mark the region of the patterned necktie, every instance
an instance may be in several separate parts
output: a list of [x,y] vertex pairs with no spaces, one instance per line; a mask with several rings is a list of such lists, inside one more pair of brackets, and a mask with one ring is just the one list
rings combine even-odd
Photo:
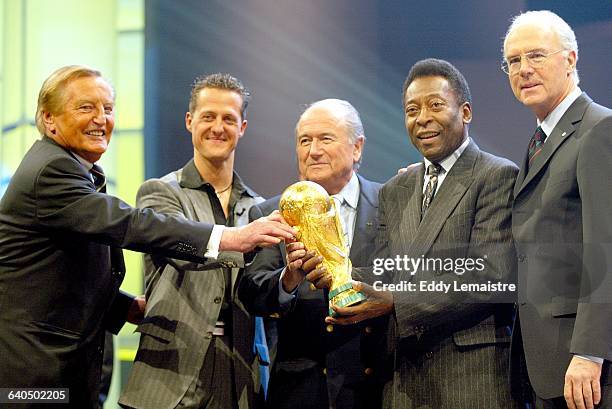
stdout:
[[530,165],[536,156],[541,152],[544,142],[547,136],[539,125],[529,143],[528,150],[528,165]]
[[427,175],[429,176],[429,180],[425,190],[422,205],[422,215],[423,217],[430,206],[436,191],[438,180],[438,176],[442,168],[439,164],[430,164],[427,169]]
[[96,187],[96,191],[99,192],[105,193],[106,191],[106,178],[103,171],[101,167],[95,164],[93,164],[93,166],[90,171],[93,178],[95,187]]
[[347,222],[348,224],[348,212],[344,208],[345,204],[345,200],[342,196],[338,195],[332,195],[332,198],[335,202],[337,211],[340,218],[343,231],[345,245],[350,248],[350,245]]

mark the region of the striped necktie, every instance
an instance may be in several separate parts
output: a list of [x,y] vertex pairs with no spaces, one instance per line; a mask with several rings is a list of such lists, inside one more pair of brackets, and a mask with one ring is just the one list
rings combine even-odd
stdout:
[[422,209],[421,216],[423,217],[430,206],[436,191],[437,187],[438,180],[438,176],[442,168],[439,164],[430,164],[427,169],[427,175],[429,176],[429,180],[427,185],[423,196]]
[[532,162],[535,158],[541,151],[546,138],[546,134],[539,125],[536,130],[529,143],[528,150],[528,166],[530,166]]
[[93,178],[95,187],[96,187],[96,191],[99,192],[105,193],[106,191],[106,178],[103,171],[101,167],[95,164],[93,164],[93,166],[90,171]]

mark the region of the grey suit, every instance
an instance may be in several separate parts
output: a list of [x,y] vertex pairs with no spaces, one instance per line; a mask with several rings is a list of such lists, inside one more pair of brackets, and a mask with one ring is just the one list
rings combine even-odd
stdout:
[[[198,377],[213,336],[212,332],[219,317],[225,294],[225,282],[223,269],[231,272],[231,301],[228,308],[232,311],[227,330],[232,334],[234,379],[227,379],[227,388],[235,387],[239,409],[253,407],[255,388],[259,387],[256,362],[253,350],[254,321],[234,295],[233,289],[243,262],[241,253],[220,253],[218,260],[199,265],[155,256],[145,256],[145,274],[147,305],[145,321],[136,330],[141,333],[140,346],[127,385],[120,399],[121,404],[137,408],[175,408],[190,386]],[[170,214],[196,221],[216,222],[208,192],[211,188],[209,184],[202,180],[192,160],[182,169],[158,179],[147,180],[140,188],[137,197],[138,206],[151,208],[160,213]],[[235,204],[232,210],[234,225],[245,225],[248,221],[248,208],[264,200],[242,183],[238,175],[234,173],[234,185],[230,202]]]
[[[513,343],[513,370],[519,367],[523,346],[530,382],[537,395],[545,399],[562,396],[565,373],[573,353],[612,359],[612,282],[610,252],[609,246],[612,242],[612,185],[610,177],[612,170],[612,111],[594,103],[584,92],[567,110],[526,172],[526,162],[521,168],[514,190],[515,197],[512,226],[518,257],[518,275],[520,287],[519,311]],[[612,382],[608,361],[603,366],[602,385]],[[513,373],[515,382],[520,374],[516,369]]]
[[[482,151],[471,141],[447,175],[422,221],[421,212],[424,172],[424,165],[410,167],[406,173],[396,176],[383,186],[380,196],[380,229],[377,243],[384,251],[377,252],[377,257],[393,257],[397,255],[429,259],[484,259],[485,269],[478,275],[467,272],[462,276],[438,270],[420,269],[412,277],[407,270],[395,271],[391,279],[394,283],[428,281],[461,282],[512,281],[515,260],[510,232],[512,188],[518,170],[513,163]],[[506,374],[512,304],[497,304],[494,293],[398,292],[393,293],[395,306],[396,334],[395,368],[393,381],[385,389],[385,406],[398,408],[465,409],[515,408],[510,397]]]

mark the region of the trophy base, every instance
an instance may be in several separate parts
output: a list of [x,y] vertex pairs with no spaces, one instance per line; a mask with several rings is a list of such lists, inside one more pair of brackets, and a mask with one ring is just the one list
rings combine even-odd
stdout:
[[329,292],[330,306],[328,310],[330,318],[336,316],[335,311],[331,307],[332,304],[338,307],[344,307],[354,305],[359,303],[365,300],[366,296],[362,293],[357,291],[352,288],[352,284],[349,282]]

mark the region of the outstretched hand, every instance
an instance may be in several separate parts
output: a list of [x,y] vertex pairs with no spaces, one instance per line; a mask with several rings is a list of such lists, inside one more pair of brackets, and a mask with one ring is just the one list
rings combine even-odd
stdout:
[[245,226],[239,227],[226,227],[223,232],[220,245],[218,250],[225,251],[236,251],[246,253],[253,250],[257,247],[264,247],[278,244],[283,240],[293,240],[297,233],[292,227],[287,224],[278,211],[274,211],[269,215],[258,219]]

